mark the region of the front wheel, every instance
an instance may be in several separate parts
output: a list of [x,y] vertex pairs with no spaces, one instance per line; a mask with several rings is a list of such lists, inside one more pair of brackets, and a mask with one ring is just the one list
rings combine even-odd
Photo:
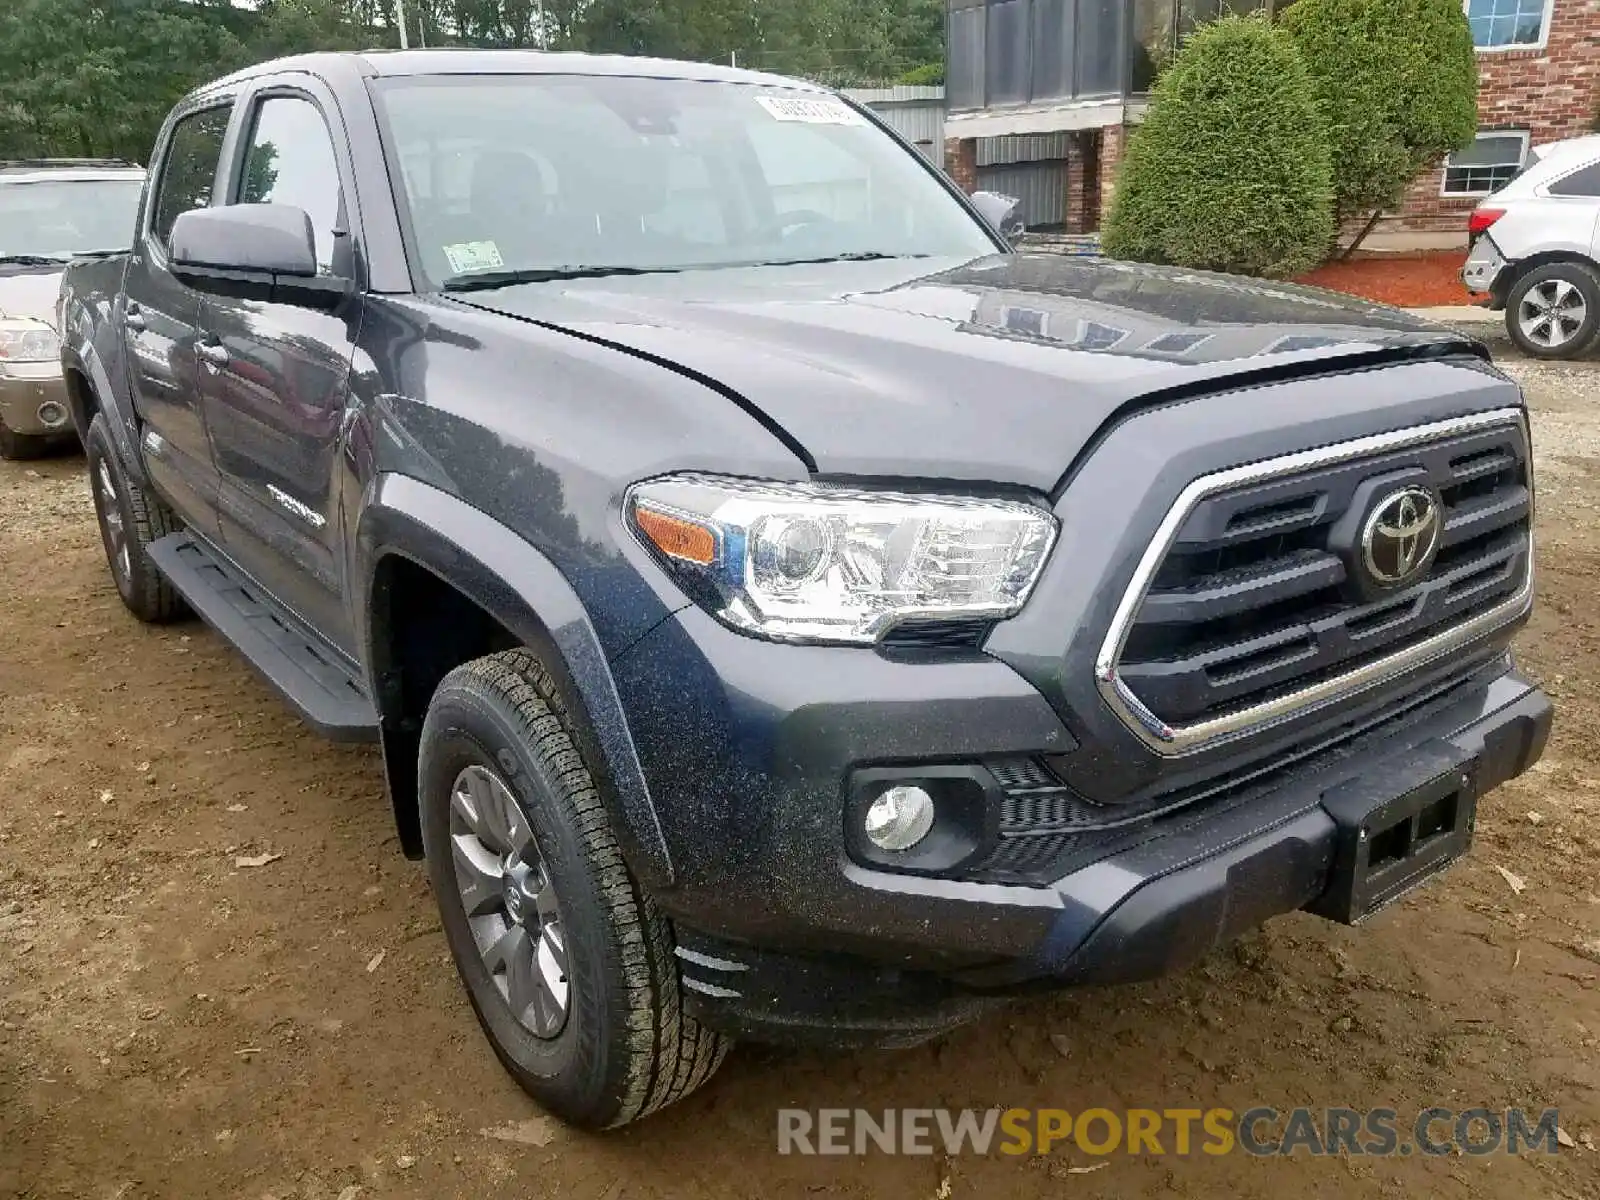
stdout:
[[1600,324],[1600,278],[1591,267],[1575,262],[1558,262],[1539,266],[1515,281],[1506,300],[1506,324],[1509,336],[1527,355],[1545,359],[1562,359],[1580,357],[1593,343]]
[[534,653],[516,649],[478,660],[452,671],[437,688],[424,723],[419,771],[425,854],[448,945],[480,1023],[506,1069],[542,1105],[568,1123],[595,1130],[623,1125],[690,1094],[715,1072],[729,1043],[682,1011],[681,983],[669,924],[634,881],[623,859],[591,774],[567,727],[565,709],[549,673]]
[[97,520],[111,573],[124,605],[144,623],[167,623],[186,615],[188,610],[181,597],[155,566],[148,553],[149,545],[180,528],[176,517],[160,498],[150,493],[129,476],[116,450],[104,414],[96,414],[89,428],[85,451]]

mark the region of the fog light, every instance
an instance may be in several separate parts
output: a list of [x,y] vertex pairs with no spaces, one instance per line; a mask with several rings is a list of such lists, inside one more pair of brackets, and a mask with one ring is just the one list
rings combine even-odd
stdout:
[[68,418],[67,410],[60,403],[49,401],[39,406],[37,416],[40,422],[48,428],[56,428],[64,424]]
[[902,851],[913,847],[927,835],[933,825],[934,807],[932,797],[920,787],[900,785],[888,788],[871,803],[865,816],[865,831],[868,838],[879,850]]

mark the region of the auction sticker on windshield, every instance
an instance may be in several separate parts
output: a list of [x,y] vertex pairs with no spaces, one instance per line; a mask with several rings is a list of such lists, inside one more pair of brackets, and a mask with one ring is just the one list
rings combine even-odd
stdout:
[[756,99],[776,120],[816,124],[847,125],[865,125],[865,119],[848,105],[833,97],[785,97],[761,96]]
[[490,240],[444,245],[443,250],[452,271],[459,275],[473,272],[503,268],[505,263],[496,243]]

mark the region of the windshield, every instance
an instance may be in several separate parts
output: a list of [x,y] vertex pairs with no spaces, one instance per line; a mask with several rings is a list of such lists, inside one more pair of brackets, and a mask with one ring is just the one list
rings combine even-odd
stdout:
[[651,271],[886,256],[974,257],[997,252],[997,246],[921,160],[838,98],[795,90],[737,84],[616,77],[528,75],[389,79],[374,85],[388,146],[403,179],[414,246],[434,284],[492,283],[509,275],[591,270]]
[[131,244],[143,179],[135,178],[83,180],[49,179],[25,182],[0,180],[0,258],[23,256],[66,259],[80,253],[127,250]]

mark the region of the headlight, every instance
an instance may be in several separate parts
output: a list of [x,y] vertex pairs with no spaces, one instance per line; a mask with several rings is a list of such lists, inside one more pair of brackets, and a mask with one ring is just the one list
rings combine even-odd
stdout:
[[0,361],[34,362],[58,360],[60,351],[60,344],[56,333],[45,322],[28,319],[0,319]]
[[628,522],[704,606],[730,626],[770,639],[867,644],[904,621],[1012,616],[1021,609],[1038,577],[1058,530],[1052,514],[1025,502],[854,490],[823,485],[766,483],[687,475],[649,481],[632,488],[627,499]]

